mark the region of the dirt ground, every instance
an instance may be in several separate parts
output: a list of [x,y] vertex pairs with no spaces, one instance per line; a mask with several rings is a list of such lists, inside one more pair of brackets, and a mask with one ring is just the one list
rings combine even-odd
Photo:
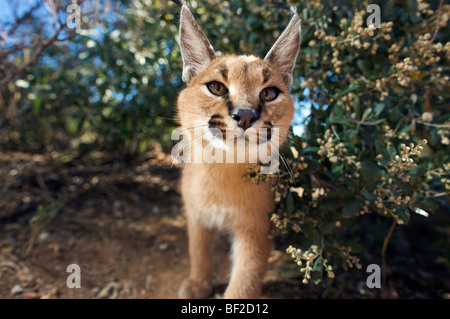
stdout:
[[[91,164],[86,166],[67,159],[67,155],[54,152],[33,155],[16,152],[0,153],[0,298],[177,298],[177,289],[189,270],[185,221],[177,188],[180,170],[171,166],[170,156],[154,151],[131,163],[109,160],[99,153],[91,158]],[[420,232],[420,242],[414,232],[397,232],[390,250],[387,298],[450,298],[450,266],[445,257],[448,252],[448,243],[435,247],[434,224],[441,221],[413,219],[410,226]],[[367,289],[365,269],[336,273],[336,278],[319,286],[301,284],[301,278],[292,274],[290,258],[282,251],[286,248],[279,245],[272,252],[263,288],[263,298],[380,298],[380,289]],[[230,263],[228,258],[229,246],[226,236],[220,234],[216,239],[215,260],[214,297],[221,297],[226,286]],[[78,264],[81,270],[81,288],[68,289],[66,282],[69,274],[66,267],[71,264]],[[367,260],[375,257],[369,254]]]

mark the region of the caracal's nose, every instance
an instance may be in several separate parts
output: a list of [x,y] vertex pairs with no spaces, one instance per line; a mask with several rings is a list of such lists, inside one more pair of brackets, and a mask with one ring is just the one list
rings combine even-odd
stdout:
[[248,128],[258,119],[257,115],[254,110],[248,109],[237,109],[232,113],[231,117],[235,120],[237,121],[237,125],[245,131]]

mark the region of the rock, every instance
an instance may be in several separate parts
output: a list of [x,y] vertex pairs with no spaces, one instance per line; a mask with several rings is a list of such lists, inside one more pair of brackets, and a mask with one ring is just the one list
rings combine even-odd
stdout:
[[[38,298],[43,299],[52,299],[57,298],[60,293],[59,289],[57,287],[53,287],[51,288],[41,296]],[[24,295],[25,297],[25,292]]]
[[145,284],[145,288],[147,291],[150,290],[154,282],[154,280],[152,276],[151,275],[147,275]]
[[50,238],[51,234],[47,231],[43,232],[39,235],[38,240],[40,242],[42,242],[49,238]]
[[154,244],[153,242],[153,247],[154,247],[159,250],[162,251],[163,251],[169,248],[169,243],[159,240],[155,240]]
[[117,293],[118,287],[118,283],[116,282],[109,282],[106,287],[103,288],[97,296],[97,298],[102,299],[113,299],[117,298],[118,292]]
[[19,269],[16,274],[17,278],[19,279],[21,283],[25,283],[33,279],[32,278],[32,277],[26,269]]
[[23,289],[21,285],[15,285],[11,290],[11,295],[14,295],[12,296],[17,295],[23,293]]
[[24,292],[22,295],[23,298],[26,299],[40,299],[40,297],[38,293],[34,292]]

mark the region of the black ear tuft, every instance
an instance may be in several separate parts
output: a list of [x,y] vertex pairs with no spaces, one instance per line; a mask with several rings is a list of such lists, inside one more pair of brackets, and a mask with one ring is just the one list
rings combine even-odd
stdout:
[[171,1],[178,5],[180,9],[181,9],[183,5],[188,5],[184,2],[186,1],[178,0],[169,0]]

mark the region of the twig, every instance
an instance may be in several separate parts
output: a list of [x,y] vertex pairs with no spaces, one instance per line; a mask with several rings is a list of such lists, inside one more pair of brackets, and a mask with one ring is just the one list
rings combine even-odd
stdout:
[[428,126],[442,128],[450,128],[450,124],[445,124],[447,123],[441,124],[434,124],[420,120],[417,120],[417,123],[422,124]]
[[[434,42],[435,39],[440,28],[439,23],[437,23],[436,29],[432,38],[430,41],[430,44]],[[436,11],[440,11],[442,8],[443,4],[443,0],[441,0],[438,8]]]
[[[52,37],[48,39],[39,47],[37,49],[33,54],[29,61],[25,63],[11,73],[0,81],[0,85],[4,85],[10,81],[15,77],[19,75],[33,64],[37,62],[38,58],[44,50],[54,42],[58,40],[58,36],[63,29],[66,27],[63,23],[56,31]],[[71,32],[71,36],[75,35],[75,32]]]
[[391,226],[385,239],[384,238],[383,246],[381,251],[382,267],[382,289],[384,290],[386,287],[386,254],[387,246],[394,230],[397,223],[397,222],[395,219]]
[[431,195],[425,197],[426,199],[430,198],[434,198],[444,196],[450,195],[450,192],[443,192],[439,193]]

